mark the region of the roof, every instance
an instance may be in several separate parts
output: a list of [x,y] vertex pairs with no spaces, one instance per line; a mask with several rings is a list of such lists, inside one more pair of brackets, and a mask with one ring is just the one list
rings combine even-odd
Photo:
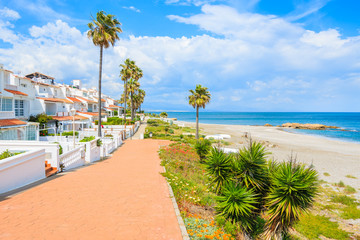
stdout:
[[86,98],[80,97],[77,96],[76,98],[83,100],[89,103],[98,103],[94,101]]
[[74,102],[71,102],[71,101],[67,99],[55,98],[51,98],[37,97],[37,99],[39,99],[50,102],[59,102],[66,103],[70,103],[70,104]]
[[108,110],[109,111],[113,111],[115,110],[110,108],[104,107],[106,108],[102,108]]
[[28,96],[28,95],[20,91],[13,90],[7,89],[3,89],[6,91],[16,95]]
[[[106,102],[106,100],[102,98],[101,99],[102,102]],[[99,99],[97,98],[96,98],[97,100]]]
[[13,72],[9,70],[3,69],[5,71],[10,73],[14,73]]
[[9,127],[13,126],[26,125],[27,123],[23,121],[16,119],[0,119],[0,127]]
[[73,97],[67,97],[68,99],[74,102],[80,102],[80,103],[82,102],[78,99]]
[[[62,121],[72,121],[73,119],[73,117],[71,116],[53,116],[51,117],[55,120]],[[88,118],[84,116],[76,115],[75,116],[75,120],[87,120]]]
[[25,76],[30,78],[38,76],[43,76],[47,78],[48,79],[56,79],[52,77],[38,72],[33,72],[35,73],[28,74]]
[[[98,112],[84,112],[76,111],[79,113],[88,115],[93,116],[98,116]],[[102,112],[102,115],[106,115],[106,113]]]
[[18,75],[14,75],[14,77],[15,77],[28,80],[32,81],[33,80],[27,77],[23,77]]
[[122,108],[124,107],[113,105],[109,105],[109,108]]

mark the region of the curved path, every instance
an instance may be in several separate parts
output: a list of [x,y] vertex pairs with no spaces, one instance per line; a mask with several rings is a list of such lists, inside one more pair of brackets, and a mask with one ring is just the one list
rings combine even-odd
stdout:
[[178,240],[182,239],[180,229],[170,197],[165,179],[158,173],[162,171],[157,152],[160,145],[168,143],[156,140],[129,140],[108,159],[84,168],[80,168],[66,174],[59,174],[47,181],[23,192],[0,201],[0,239],[122,239],[126,240],[137,239],[155,239]]

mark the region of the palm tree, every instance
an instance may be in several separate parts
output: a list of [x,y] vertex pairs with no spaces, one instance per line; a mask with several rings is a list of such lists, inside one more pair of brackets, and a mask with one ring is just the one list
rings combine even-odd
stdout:
[[138,81],[143,75],[143,73],[141,69],[137,66],[135,65],[134,69],[133,70],[133,78],[129,83],[129,88],[131,103],[131,119],[133,122],[135,113],[134,99],[134,96],[135,94],[138,90],[140,86],[140,84]]
[[88,38],[92,40],[94,45],[100,47],[100,53],[99,76],[99,84],[98,99],[99,113],[98,118],[99,116],[98,125],[98,136],[101,137],[101,89],[102,68],[103,48],[108,48],[111,44],[113,47],[115,43],[119,38],[118,33],[122,33],[122,29],[120,27],[121,23],[116,19],[114,15],[107,14],[103,11],[99,11],[96,15],[96,19],[93,18],[91,22],[87,24],[90,29],[87,34]]
[[133,100],[134,108],[135,111],[139,109],[140,109],[141,105],[144,101],[145,95],[145,91],[141,89],[138,89],[137,93],[133,96]]
[[126,112],[127,94],[128,87],[127,84],[130,78],[131,80],[132,76],[133,70],[135,63],[135,62],[131,60],[129,58],[124,61],[124,64],[120,64],[120,67],[122,67],[120,74],[122,81],[124,81],[124,119],[125,129],[126,127]]
[[199,108],[205,108],[206,104],[209,103],[211,96],[209,92],[206,87],[202,87],[200,84],[196,86],[195,91],[194,90],[190,90],[188,91],[192,94],[188,97],[189,103],[189,104],[196,108],[196,139],[199,139]]

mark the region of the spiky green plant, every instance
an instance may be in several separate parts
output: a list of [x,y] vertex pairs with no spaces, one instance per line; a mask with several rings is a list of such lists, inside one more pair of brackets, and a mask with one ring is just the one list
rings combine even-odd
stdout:
[[276,165],[273,163],[270,175],[271,186],[270,191],[266,199],[266,203],[265,205],[267,209],[266,214],[267,221],[265,228],[264,238],[269,239],[282,239],[282,238],[299,218],[301,214],[308,210],[311,206],[317,193],[318,179],[318,175],[311,165],[308,167],[303,164],[298,163],[292,159],[288,162],[283,162]]
[[221,150],[217,148],[212,148],[210,151],[208,156],[204,164],[206,168],[207,172],[211,179],[211,183],[215,185],[215,189],[216,193],[219,193],[223,185],[231,181],[233,175],[232,172],[232,159],[230,155],[226,154]]
[[262,197],[266,194],[269,188],[269,174],[267,162],[265,157],[269,154],[266,150],[264,146],[259,143],[250,141],[248,147],[245,147],[239,150],[239,153],[236,155],[234,163],[234,172],[236,173],[235,177],[240,184],[245,186],[248,189],[254,189],[255,193]]
[[245,187],[233,182],[230,182],[224,185],[219,196],[217,196],[217,204],[216,209],[218,213],[218,216],[222,216],[235,224],[239,224],[243,231],[247,233],[251,232],[254,228],[256,223],[256,212],[257,208],[256,206],[257,202],[257,197],[253,190],[249,190]]

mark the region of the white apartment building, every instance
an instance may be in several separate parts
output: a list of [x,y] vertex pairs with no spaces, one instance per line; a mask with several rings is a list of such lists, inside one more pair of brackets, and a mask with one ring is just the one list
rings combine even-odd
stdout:
[[[73,86],[56,83],[53,77],[37,72],[22,76],[15,75],[12,71],[4,69],[4,66],[0,63],[0,140],[38,140],[39,129],[47,128],[58,132],[72,130],[73,120],[75,120],[75,130],[91,127],[93,122],[98,119],[98,114],[99,108],[96,88],[88,89],[82,88],[81,80],[73,80]],[[106,121],[107,116],[115,116],[115,110],[119,116],[122,112],[122,107],[115,105],[115,100],[103,94],[101,103],[102,115],[102,119]],[[48,122],[47,126],[41,126],[37,123],[26,122],[30,116],[34,116],[43,113],[54,118]],[[72,107],[77,111],[74,117],[70,115]]]

